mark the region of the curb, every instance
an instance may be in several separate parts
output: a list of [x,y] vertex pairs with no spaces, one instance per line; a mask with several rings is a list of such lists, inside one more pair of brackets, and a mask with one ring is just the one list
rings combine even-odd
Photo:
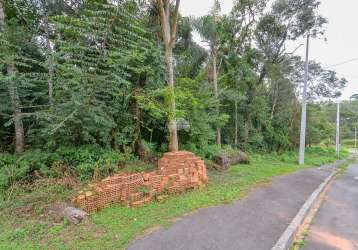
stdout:
[[[337,169],[330,174],[310,196],[306,201],[294,218],[279,239],[271,250],[289,250],[292,245],[294,241],[296,235],[300,227],[303,223],[308,215],[315,205],[319,198],[322,193],[328,185],[337,174],[340,171]],[[344,162],[338,160],[338,167]]]

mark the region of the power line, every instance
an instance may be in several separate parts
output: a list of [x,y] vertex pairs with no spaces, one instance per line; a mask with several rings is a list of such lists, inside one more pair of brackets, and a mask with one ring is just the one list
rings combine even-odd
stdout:
[[346,64],[354,61],[358,61],[358,57],[345,61],[335,64],[325,67],[323,68],[329,68],[338,66]]

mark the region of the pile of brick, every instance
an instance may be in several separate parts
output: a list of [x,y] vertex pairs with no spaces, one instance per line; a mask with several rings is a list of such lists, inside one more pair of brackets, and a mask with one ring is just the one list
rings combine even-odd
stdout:
[[195,156],[193,153],[184,151],[166,153],[158,162],[158,170],[147,173],[119,174],[104,179],[100,182],[89,186],[90,191],[81,191],[77,197],[72,200],[87,212],[93,212],[107,206],[112,203],[121,202],[128,206],[137,206],[145,204],[155,199],[159,199],[164,196],[171,194],[183,192],[189,189],[193,189],[205,185],[208,180],[204,161]]

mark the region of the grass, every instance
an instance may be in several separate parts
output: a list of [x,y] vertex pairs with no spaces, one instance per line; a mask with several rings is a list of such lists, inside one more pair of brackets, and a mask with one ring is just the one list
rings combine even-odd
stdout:
[[[153,227],[170,225],[174,219],[203,207],[213,206],[219,204],[231,202],[246,195],[255,187],[269,181],[274,177],[291,173],[301,169],[321,165],[336,160],[334,150],[330,148],[312,148],[306,150],[306,165],[298,167],[296,152],[287,152],[283,154],[251,154],[251,164],[234,166],[225,172],[209,171],[209,185],[205,188],[170,197],[160,203],[156,202],[137,208],[129,208],[118,205],[113,206],[92,215],[89,220],[77,226],[71,225],[67,222],[55,223],[46,216],[46,208],[57,201],[62,201],[71,196],[73,191],[60,185],[47,185],[29,190],[20,189],[15,191],[11,200],[3,202],[0,206],[1,212],[0,218],[2,222],[0,228],[0,249],[123,249],[134,239]],[[348,153],[344,151],[343,156],[347,156]]]
[[346,147],[355,148],[355,140],[353,139],[345,139],[343,140],[342,141],[342,145]]

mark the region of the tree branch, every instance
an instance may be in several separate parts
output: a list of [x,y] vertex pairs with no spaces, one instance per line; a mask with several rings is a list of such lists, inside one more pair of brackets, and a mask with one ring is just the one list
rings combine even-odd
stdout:
[[163,40],[165,44],[170,43],[170,35],[168,32],[168,21],[166,20],[169,20],[166,11],[166,6],[163,2],[163,0],[156,0],[157,5],[159,9],[159,13],[162,30],[163,36]]
[[180,0],[176,0],[175,10],[174,10],[172,23],[171,32],[171,38],[170,43],[173,48],[174,43],[175,43],[177,28],[178,17],[179,11]]
[[64,125],[66,121],[72,117],[73,117],[73,116],[77,111],[76,109],[63,120],[53,129],[52,129],[50,133],[51,135],[53,134],[60,128]]

